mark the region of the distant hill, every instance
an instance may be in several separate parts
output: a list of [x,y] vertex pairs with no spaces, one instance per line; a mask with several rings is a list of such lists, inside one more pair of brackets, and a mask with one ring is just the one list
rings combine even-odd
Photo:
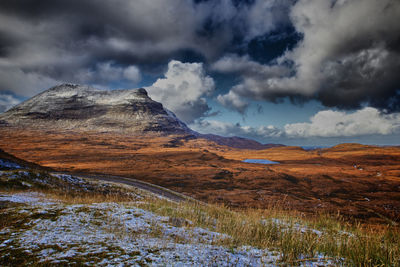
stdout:
[[377,146],[370,145],[366,145],[355,143],[342,143],[329,148],[324,149],[327,151],[334,151],[338,152],[343,151],[364,150],[367,149],[376,148]]
[[280,144],[262,144],[254,140],[249,139],[235,136],[233,137],[223,137],[218,135],[210,134],[203,134],[198,137],[202,137],[211,141],[213,141],[218,144],[241,149],[249,149],[260,150],[275,147],[281,147],[286,145]]
[[34,163],[23,160],[12,155],[0,149],[0,170],[15,169],[22,169],[27,168],[37,170],[43,170],[50,171],[53,169],[46,167],[44,167]]

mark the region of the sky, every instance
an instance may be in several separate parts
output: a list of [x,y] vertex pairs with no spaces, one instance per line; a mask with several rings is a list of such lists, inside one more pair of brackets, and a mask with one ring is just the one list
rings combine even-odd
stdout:
[[400,145],[400,9],[400,1],[394,0],[106,0],[1,0],[0,5],[0,113],[9,108],[55,85],[68,82],[87,85],[106,90],[145,87],[151,98],[162,103],[193,129],[200,132],[251,138],[264,143],[281,143],[291,145],[333,145],[345,142],[386,145]]

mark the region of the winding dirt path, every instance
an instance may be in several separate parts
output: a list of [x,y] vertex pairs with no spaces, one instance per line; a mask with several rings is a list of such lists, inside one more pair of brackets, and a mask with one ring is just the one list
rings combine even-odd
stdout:
[[98,174],[79,174],[73,173],[57,172],[53,173],[60,174],[65,174],[72,175],[79,178],[101,180],[111,182],[120,183],[132,186],[152,193],[166,198],[173,201],[177,202],[186,201],[198,201],[187,196],[171,190],[160,186],[145,182],[132,178],[123,177],[119,176],[108,175]]

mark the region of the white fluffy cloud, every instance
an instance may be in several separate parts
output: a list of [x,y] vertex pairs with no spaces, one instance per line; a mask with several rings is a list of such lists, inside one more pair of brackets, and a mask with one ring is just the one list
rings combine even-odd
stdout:
[[133,65],[132,65],[128,67],[123,71],[123,77],[128,80],[132,81],[136,83],[140,81],[141,79],[141,74],[139,68]]
[[229,91],[227,94],[223,95],[218,95],[217,100],[224,106],[231,109],[236,110],[240,113],[243,114],[244,114],[249,104],[248,102],[244,101],[242,97],[241,97],[233,91]]
[[264,142],[287,142],[291,140],[305,140],[305,138],[358,138],[364,136],[370,136],[374,135],[385,136],[400,134],[400,113],[385,114],[374,108],[368,107],[351,113],[330,110],[320,111],[310,118],[310,122],[286,124],[282,129],[271,125],[255,127],[245,126],[238,123],[236,124],[214,120],[200,120],[188,126],[201,133],[210,133],[225,136],[237,136],[251,138]]
[[319,112],[312,117],[311,116],[310,122],[304,123],[287,124],[284,128],[285,132],[288,137],[342,137],[368,135],[378,134],[385,135],[394,134],[400,132],[400,113],[385,114],[374,108],[368,107],[352,113],[348,113],[329,110]]
[[165,74],[165,78],[160,78],[151,86],[146,88],[151,98],[159,102],[163,103],[164,106],[172,111],[182,120],[189,123],[200,117],[206,116],[210,109],[204,96],[210,93],[215,89],[214,80],[205,74],[202,63],[183,63],[179,61],[173,60],[168,63],[168,69]]
[[238,123],[236,124],[214,120],[199,120],[189,126],[193,129],[201,133],[207,134],[210,133],[225,136],[237,136],[242,137],[253,138],[259,140],[263,140],[263,139],[280,137],[284,134],[281,130],[273,126],[263,126],[257,127],[243,126]]

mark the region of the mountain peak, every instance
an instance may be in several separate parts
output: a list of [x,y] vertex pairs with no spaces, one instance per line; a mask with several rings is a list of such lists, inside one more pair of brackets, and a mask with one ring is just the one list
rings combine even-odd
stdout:
[[53,87],[43,92],[35,97],[58,97],[62,98],[75,97],[89,97],[90,100],[95,101],[100,101],[107,102],[107,98],[111,104],[115,104],[115,100],[118,99],[121,101],[130,99],[145,98],[149,98],[147,92],[144,88],[132,89],[125,89],[103,90],[97,89],[89,86],[76,84],[65,83]]
[[20,126],[43,129],[74,130],[91,130],[100,131],[123,132],[135,134],[141,134],[149,132],[154,132],[164,134],[187,134],[193,132],[170,111],[164,108],[162,104],[151,99],[144,88],[125,90],[101,90],[93,88],[89,86],[74,84],[62,84],[51,88],[14,107],[5,113],[0,115],[0,120],[9,125]]

